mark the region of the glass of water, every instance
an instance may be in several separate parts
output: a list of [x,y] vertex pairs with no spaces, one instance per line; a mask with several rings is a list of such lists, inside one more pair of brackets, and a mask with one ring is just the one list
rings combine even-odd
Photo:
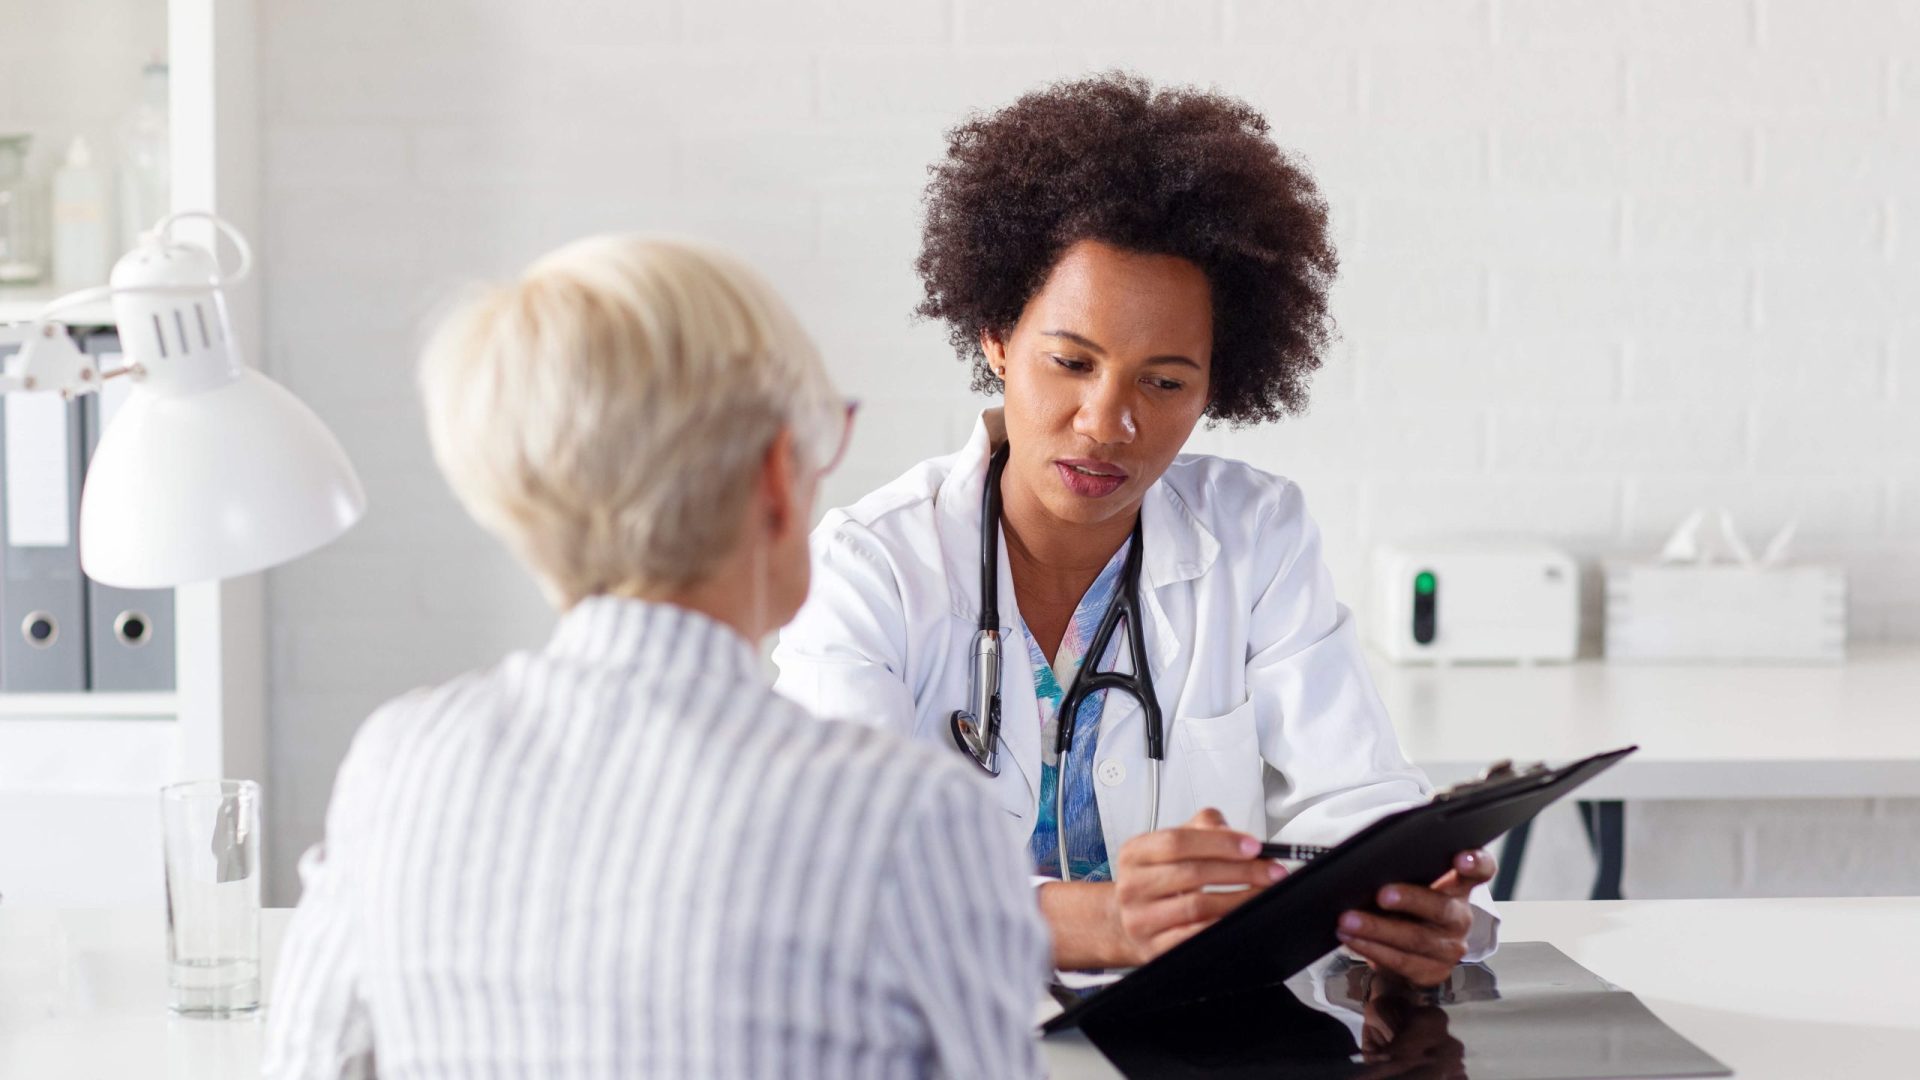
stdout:
[[257,1010],[261,1000],[259,929],[261,889],[260,786],[252,781],[208,780],[169,785],[161,790],[168,917],[169,1007],[179,1014],[222,1016]]

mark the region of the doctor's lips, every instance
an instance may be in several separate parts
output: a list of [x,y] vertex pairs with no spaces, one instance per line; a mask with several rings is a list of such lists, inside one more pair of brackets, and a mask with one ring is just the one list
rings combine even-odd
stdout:
[[1128,471],[1119,465],[1094,459],[1071,458],[1055,460],[1054,464],[1066,487],[1076,494],[1093,498],[1100,498],[1111,494],[1123,486],[1129,477]]

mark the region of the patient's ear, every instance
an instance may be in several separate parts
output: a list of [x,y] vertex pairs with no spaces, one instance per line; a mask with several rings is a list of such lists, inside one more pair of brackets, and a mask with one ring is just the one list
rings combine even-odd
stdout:
[[771,538],[778,541],[795,528],[805,528],[806,508],[800,505],[803,493],[800,489],[801,476],[791,429],[783,428],[765,452],[760,470],[757,499],[764,525]]

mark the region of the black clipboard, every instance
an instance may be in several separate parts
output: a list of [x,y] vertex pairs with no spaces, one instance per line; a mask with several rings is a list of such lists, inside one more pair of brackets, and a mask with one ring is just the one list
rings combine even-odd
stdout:
[[1387,883],[1435,881],[1448,871],[1455,853],[1485,846],[1636,750],[1632,746],[1593,756],[1553,770],[1540,764],[1519,772],[1503,761],[1482,778],[1436,794],[1428,803],[1386,816],[1301,868],[1205,930],[1090,996],[1084,997],[1044,1024],[1045,1033],[1068,1030],[1094,1017],[1108,1022],[1118,1017],[1247,992],[1280,983],[1337,947],[1336,926],[1339,916],[1349,910],[1376,910],[1373,897]]

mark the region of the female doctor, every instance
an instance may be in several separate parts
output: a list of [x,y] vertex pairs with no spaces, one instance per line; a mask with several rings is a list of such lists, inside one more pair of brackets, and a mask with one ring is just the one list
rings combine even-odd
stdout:
[[[944,320],[978,390],[1001,392],[1005,407],[986,411],[960,452],[928,461],[824,521],[814,533],[814,591],[775,649],[780,690],[819,714],[880,723],[969,754],[981,767],[1032,861],[1061,969],[1136,966],[1202,929],[1285,873],[1259,854],[1259,837],[1324,846],[1430,794],[1424,776],[1403,758],[1321,557],[1319,536],[1294,483],[1239,462],[1180,452],[1200,419],[1246,425],[1297,412],[1331,331],[1326,294],[1336,267],[1324,204],[1310,177],[1268,139],[1266,122],[1242,101],[1194,90],[1156,90],[1134,76],[1112,75],[1052,86],[957,128],[927,190],[920,314]],[[1491,950],[1496,921],[1474,890],[1494,876],[1491,857],[1464,851],[1444,879],[1383,888],[1377,913],[1348,912],[1338,932],[1353,953],[1422,985],[1440,983],[1460,959]],[[1075,694],[1074,679],[1118,672]]]

